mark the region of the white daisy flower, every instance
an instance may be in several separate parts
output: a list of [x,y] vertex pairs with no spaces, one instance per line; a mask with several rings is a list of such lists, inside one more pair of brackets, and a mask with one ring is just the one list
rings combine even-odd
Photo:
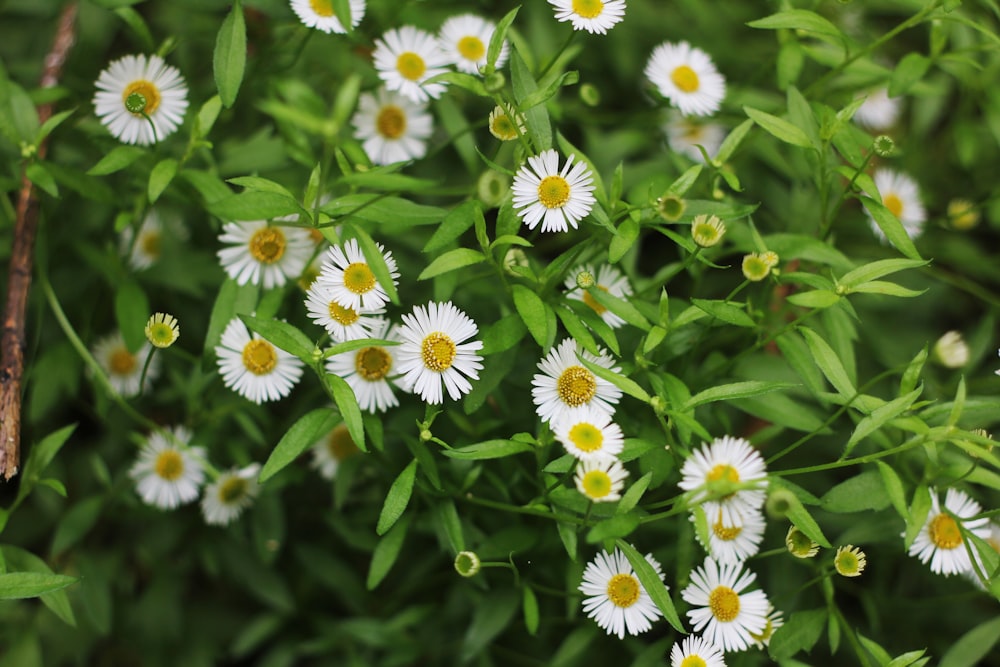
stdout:
[[341,422],[325,436],[311,447],[312,460],[310,466],[318,471],[321,477],[328,480],[334,479],[342,462],[349,457],[357,454],[361,451],[351,437],[346,425]]
[[671,667],[726,667],[723,651],[701,637],[695,636],[688,636],[681,642],[674,644],[670,653]]
[[[442,25],[439,32],[439,44],[442,51],[448,54],[450,61],[459,71],[471,74],[480,74],[480,68],[487,64],[487,50],[496,26],[493,22],[472,14],[461,14],[449,18]],[[509,53],[509,47],[505,39],[495,64],[497,70],[506,63]]]
[[181,123],[188,105],[186,84],[179,71],[175,68],[166,64],[159,55],[129,55],[112,62],[100,75],[95,85],[98,90],[93,99],[97,115],[101,121],[116,138],[127,144],[149,145],[164,139],[174,132]]
[[709,517],[709,545],[704,545],[712,558],[721,564],[731,565],[739,563],[758,553],[765,529],[765,520],[762,512],[758,510],[741,515],[739,522],[731,525],[724,522],[721,511],[715,514],[715,518]]
[[613,502],[621,499],[621,491],[628,476],[628,472],[617,458],[609,456],[599,456],[594,458],[582,459],[577,467],[574,480],[578,491],[593,502]]
[[725,79],[718,71],[709,55],[686,42],[674,43],[666,42],[654,48],[644,71],[645,75],[670,102],[684,115],[708,116],[718,111],[726,91]]
[[359,97],[358,110],[351,120],[355,130],[354,137],[362,142],[362,147],[374,165],[386,165],[398,162],[422,158],[427,152],[427,140],[432,134],[433,120],[424,103],[416,103],[398,93],[381,88],[375,93],[364,93]]
[[[396,350],[398,346],[374,345],[357,350],[335,355],[326,361],[326,371],[342,377],[353,389],[361,409],[374,413],[378,411],[382,412],[399,404],[388,378],[396,374],[399,363]],[[399,340],[397,330],[384,318],[374,318],[369,336],[374,339]]]
[[[317,283],[332,290],[332,298],[345,307],[351,308],[359,312],[364,311],[370,312],[383,307],[389,300],[388,295],[373,273],[356,239],[350,239],[341,246],[333,246],[328,250]],[[399,275],[396,264],[391,252],[387,252],[381,244],[376,244],[378,251],[382,254],[395,286]]]
[[248,399],[258,404],[269,401],[275,401],[287,396],[301,378],[304,364],[298,358],[275,346],[255,333],[251,333],[239,317],[230,320],[222,335],[220,343],[215,349],[219,371],[226,386]]
[[744,651],[754,643],[753,634],[759,635],[765,631],[770,604],[767,597],[763,591],[744,592],[755,581],[756,575],[749,571],[744,571],[742,564],[728,565],[719,565],[711,558],[706,558],[702,566],[692,572],[690,584],[681,592],[682,599],[696,607],[686,612],[695,632],[702,632],[705,640],[727,652]]
[[947,489],[943,510],[940,506],[937,489],[931,488],[931,508],[924,524],[909,549],[909,555],[919,558],[922,563],[930,563],[931,572],[948,576],[969,571],[972,565],[958,521],[962,522],[964,529],[985,540],[990,539],[991,531],[988,518],[984,517],[976,519],[971,518],[982,512],[982,506],[962,491],[952,488]]
[[131,225],[122,230],[120,237],[120,253],[127,258],[128,266],[137,271],[143,270],[158,262],[162,254],[164,238],[168,235],[172,238],[182,241],[188,238],[187,229],[175,218],[162,216],[157,209],[150,209],[146,214],[137,232]]
[[532,230],[542,221],[542,231],[567,231],[570,226],[576,229],[580,220],[587,216],[595,203],[593,177],[585,162],[581,161],[574,164],[575,155],[570,155],[563,169],[559,171],[559,153],[553,149],[548,149],[536,156],[529,157],[516,174],[511,188],[513,193],[513,205],[524,222]]
[[442,384],[446,388],[451,399],[456,400],[471,391],[472,386],[466,377],[478,380],[478,371],[483,368],[481,356],[474,353],[483,347],[482,341],[463,342],[479,333],[474,321],[449,301],[444,303],[431,302],[424,306],[415,306],[412,313],[402,315],[403,324],[397,332],[402,343],[396,351],[401,377],[396,381],[404,390],[419,394],[426,403],[438,404],[443,401]]
[[674,111],[670,115],[670,119],[664,127],[670,149],[687,157],[696,162],[704,164],[705,160],[699,147],[700,145],[711,158],[715,156],[726,136],[726,131],[720,124],[713,122],[700,122]]
[[[337,17],[331,0],[291,0],[291,7],[302,23],[308,27],[317,29],[329,34],[333,33],[344,34],[346,30],[341,20]],[[364,17],[366,10],[365,0],[349,0],[350,20],[352,28],[357,26]]]
[[970,356],[970,350],[962,335],[959,331],[951,330],[942,335],[935,343],[932,350],[932,358],[944,367],[952,369],[960,368],[968,363]]
[[901,112],[902,100],[898,98],[889,98],[887,88],[882,87],[867,93],[865,100],[854,114],[853,120],[863,127],[876,131],[890,129],[896,122]]
[[309,317],[317,324],[323,327],[336,343],[370,337],[373,329],[381,318],[377,317],[385,312],[384,308],[360,311],[340,305],[334,297],[334,290],[316,280],[307,291],[305,302]]
[[222,267],[229,277],[241,285],[249,284],[261,285],[266,289],[283,286],[289,278],[297,279],[308,263],[314,248],[308,229],[270,225],[264,220],[225,223],[218,241],[228,245],[217,252]]
[[488,127],[491,134],[496,138],[502,141],[511,141],[515,140],[520,136],[527,132],[523,116],[511,108],[506,105],[498,105],[491,112],[488,118]]
[[[765,501],[767,482],[766,467],[760,454],[746,439],[723,436],[693,452],[685,461],[681,470],[682,479],[678,486],[683,490],[693,492],[689,502],[693,504],[700,503],[708,517],[714,517],[725,526],[739,526],[745,517],[749,517],[760,509]],[[728,493],[722,497],[710,498],[714,485],[721,482],[736,484],[750,484],[751,488],[742,488]]]
[[772,636],[776,630],[784,625],[783,613],[775,609],[769,603],[769,612],[766,618],[767,622],[763,631],[759,633],[750,633],[752,639],[756,648],[763,650],[768,646]]
[[422,102],[440,97],[446,88],[446,84],[438,82],[427,84],[422,83],[428,79],[448,71],[449,55],[440,48],[436,39],[432,34],[410,25],[406,25],[396,29],[390,29],[380,38],[375,40],[375,47],[372,57],[379,76],[390,91],[397,91],[414,102]]
[[[608,633],[623,639],[627,631],[631,635],[638,635],[651,629],[652,623],[663,615],[640,582],[626,556],[617,547],[611,555],[601,551],[596,554],[594,560],[587,564],[578,589],[585,597],[582,604],[583,611]],[[644,556],[662,581],[663,577],[660,563],[649,553]]]
[[581,460],[585,460],[618,455],[623,449],[624,437],[620,427],[612,421],[611,415],[604,411],[589,405],[584,405],[579,408],[566,412],[554,422],[552,428],[556,438],[562,443],[568,453]]
[[129,351],[120,332],[116,332],[97,341],[92,348],[93,355],[105,373],[113,389],[123,397],[132,397],[149,388],[159,372],[159,357],[154,355],[147,368],[145,380],[140,389],[143,367],[152,348],[148,342],[143,344],[137,352],[133,353]]
[[259,490],[258,477],[261,465],[257,463],[253,463],[241,469],[234,468],[222,473],[216,480],[205,488],[201,504],[202,513],[206,524],[227,526],[240,516],[245,509],[251,505]]
[[173,429],[169,438],[158,430],[150,434],[129,474],[136,482],[136,491],[145,503],[163,509],[172,509],[197,499],[204,479],[203,462],[207,454],[203,448],[187,446],[191,437],[190,432],[181,425]]
[[598,357],[586,351],[571,338],[566,338],[537,364],[542,373],[535,374],[532,380],[532,395],[539,417],[544,421],[550,423],[565,416],[572,409],[589,406],[612,415],[623,392],[611,383],[597,376],[581,364],[576,357],[579,352],[586,360],[617,373],[621,370],[614,365],[614,361],[601,350]]
[[604,34],[622,20],[626,9],[626,0],[549,0],[549,4],[555,8],[555,18],[561,22],[571,21],[574,30],[584,30],[593,34]]
[[[926,212],[920,200],[920,194],[918,185],[913,179],[906,175],[886,168],[881,168],[874,171],[873,178],[876,187],[882,199],[883,204],[902,224],[908,235],[913,238],[921,232],[926,218]],[[876,236],[885,241],[886,237],[869,212],[864,208],[872,229]]]
[[627,279],[617,268],[605,263],[595,270],[593,266],[588,264],[579,266],[570,271],[564,284],[567,289],[566,297],[572,299],[581,301],[587,305],[611,327],[616,328],[622,326],[625,322],[593,298],[588,291],[578,288],[577,276],[582,272],[586,272],[594,276],[595,281],[593,286],[615,297],[625,298],[634,293]]

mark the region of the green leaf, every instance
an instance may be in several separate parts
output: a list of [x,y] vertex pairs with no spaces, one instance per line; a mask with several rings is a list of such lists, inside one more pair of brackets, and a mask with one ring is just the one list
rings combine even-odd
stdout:
[[179,165],[178,161],[172,158],[168,158],[157,163],[150,173],[150,178],[148,184],[148,196],[150,203],[155,203],[166,188],[177,174]]
[[268,219],[305,213],[296,200],[286,196],[271,192],[252,190],[227,197],[207,204],[209,212],[226,221],[242,221]]
[[497,439],[482,442],[458,448],[441,450],[441,454],[447,457],[460,460],[481,460],[502,458],[516,454],[533,451],[534,447],[529,444],[512,440]]
[[385,500],[377,523],[376,532],[380,536],[385,534],[397,521],[406,509],[411,497],[417,469],[417,460],[413,459],[397,477],[390,488]]
[[918,290],[914,290],[906,288],[894,283],[886,281],[871,281],[850,289],[851,293],[868,293],[907,298],[911,298],[919,296],[925,293],[928,289]]
[[597,522],[588,532],[586,538],[587,542],[592,544],[602,542],[608,539],[615,539],[627,536],[640,526],[640,518],[634,513],[630,513],[619,514],[607,519]]
[[155,52],[155,46],[152,34],[141,15],[130,7],[119,7],[113,10],[133,31],[142,43],[143,51],[148,52]]
[[401,520],[397,521],[379,541],[373,551],[366,583],[367,590],[372,590],[377,587],[388,573],[398,558],[402,548],[410,523],[409,517],[405,517]]
[[327,373],[324,378],[333,395],[335,403],[342,416],[350,434],[356,445],[363,451],[368,452],[365,442],[363,417],[354,391],[343,378],[336,375]]
[[391,302],[398,305],[399,301],[398,292],[390,271],[382,252],[368,233],[356,225],[350,225],[370,268],[381,286],[386,292]]
[[[50,575],[54,573],[46,562],[34,554],[18,547],[10,545],[4,545],[0,550],[0,563],[6,562],[6,570],[32,572]],[[64,622],[69,625],[75,627],[76,621],[73,610],[65,590],[58,590],[41,594],[39,598],[43,604]]]
[[579,80],[579,73],[576,71],[569,71],[563,73],[551,81],[543,87],[525,96],[520,102],[518,106],[522,112],[544,103],[555,95],[561,87],[576,84]]
[[756,123],[766,131],[777,138],[787,143],[806,148],[814,147],[808,136],[799,128],[786,120],[751,107],[743,106],[745,113]]
[[109,152],[85,173],[88,175],[97,176],[111,174],[127,167],[146,154],[146,150],[133,146],[118,146]]
[[[890,654],[878,643],[862,635],[856,631],[857,637],[864,649],[874,658],[877,665],[881,666],[886,665],[890,662],[891,658]],[[860,656],[864,660],[864,655]]]
[[877,225],[882,231],[890,243],[905,256],[915,260],[923,261],[906,230],[898,218],[881,203],[870,197],[863,196],[859,198],[863,205],[873,217]]
[[784,625],[776,630],[772,636],[767,651],[774,660],[786,660],[802,650],[809,651],[814,647],[821,635],[826,622],[827,612],[823,609],[813,609],[815,610],[798,611],[791,614]]
[[821,497],[821,507],[827,511],[839,513],[851,513],[872,510],[879,511],[889,506],[891,500],[882,482],[882,476],[877,470],[867,470],[838,484]]
[[855,445],[860,441],[909,409],[922,392],[922,386],[908,393],[893,400],[873,410],[859,422],[847,443],[844,454],[845,458],[850,453]]
[[[797,495],[789,495],[787,499],[788,505],[787,516],[791,522],[817,544],[826,548],[832,548],[830,543],[822,532],[818,524],[804,507]],[[783,481],[771,478],[770,483],[771,487],[790,489]]]
[[34,142],[37,145],[41,144],[46,138],[53,131],[73,114],[77,110],[74,108],[57,113],[48,118],[39,129]]
[[612,264],[617,263],[634,244],[638,237],[639,233],[639,224],[630,218],[625,218],[619,225],[614,236],[611,240],[608,251],[608,259]]
[[982,659],[987,656],[1000,639],[1000,616],[983,623],[970,630],[952,644],[939,663],[939,667],[973,667],[980,664]]
[[[525,122],[536,151],[540,152],[552,147],[552,129],[545,105],[537,105],[523,112]],[[537,85],[515,44],[511,44],[509,62],[512,79],[512,86],[515,99],[519,104],[538,89]]]
[[740,304],[718,300],[692,299],[692,304],[704,312],[728,324],[745,327],[753,327],[757,325],[752,318],[746,313],[745,307]]
[[842,297],[833,291],[827,290],[819,289],[806,292],[801,292],[790,295],[787,300],[794,305],[808,308],[821,309],[830,307],[838,303]]
[[434,510],[435,520],[443,533],[447,538],[450,546],[455,554],[466,549],[464,534],[461,522],[454,502],[450,500],[444,500],[434,506]]
[[620,389],[626,394],[643,402],[648,404],[651,399],[648,393],[636,382],[618,372],[612,370],[599,365],[588,360],[583,355],[578,353],[577,358],[582,365],[599,377],[609,382]]
[[647,489],[652,480],[653,474],[651,470],[634,483],[630,485],[619,501],[616,513],[620,514],[624,514],[631,511],[638,503]]
[[512,296],[517,311],[528,330],[537,343],[544,349],[549,345],[550,338],[555,334],[549,327],[549,318],[547,312],[549,308],[534,291],[522,285],[516,284],[512,286]]
[[527,330],[519,314],[510,313],[491,325],[484,327],[481,333],[481,338],[483,345],[481,352],[484,356],[500,353],[513,347],[523,338]]
[[210,315],[209,323],[204,344],[204,350],[206,354],[213,353],[214,348],[218,343],[222,333],[236,314],[252,312],[256,308],[259,289],[258,285],[248,284],[240,286],[232,278],[226,278],[221,285]]
[[35,185],[47,194],[53,197],[59,197],[59,192],[57,182],[50,172],[42,162],[33,162],[25,168],[25,176]]
[[296,421],[282,437],[272,451],[259,474],[258,481],[264,483],[293,461],[308,448],[332,430],[340,418],[338,414],[328,408],[317,408],[305,414]]
[[798,331],[803,335],[817,365],[841,396],[846,399],[850,400],[858,393],[839,358],[827,342],[814,331],[806,327],[800,327]]
[[910,52],[902,58],[893,70],[889,80],[888,91],[889,98],[907,94],[918,81],[923,78],[930,66],[931,62],[926,56],[916,52]]
[[228,108],[232,107],[235,101],[244,76],[247,49],[246,44],[246,30],[242,6],[239,0],[235,0],[230,12],[224,20],[217,36],[213,56],[213,69],[216,86],[222,103]]
[[532,589],[529,585],[525,585],[524,588],[522,602],[522,610],[527,631],[532,636],[536,635],[539,625],[539,608],[537,599]]
[[648,561],[631,545],[618,538],[615,545],[623,552],[630,563],[644,589],[663,614],[672,627],[681,633],[686,633],[665,585]]
[[646,331],[651,330],[651,325],[645,317],[629,300],[614,296],[608,292],[595,286],[586,289],[589,295],[597,302],[622,319],[629,324]]
[[32,598],[63,589],[79,580],[75,577],[35,572],[15,572],[11,573],[0,574],[0,600]]
[[222,105],[219,95],[214,95],[204,102],[197,115],[196,133],[199,138],[206,138],[220,114]]
[[466,632],[459,655],[449,660],[456,665],[470,663],[473,659],[491,652],[487,648],[512,620],[519,606],[519,597],[511,586],[490,592],[487,604],[477,604]]
[[900,271],[924,266],[928,264],[927,260],[894,258],[871,262],[850,271],[837,280],[838,285],[849,290],[858,286]]
[[716,386],[697,393],[688,400],[682,409],[686,411],[697,406],[713,402],[751,397],[776,391],[790,387],[798,386],[792,383],[769,381],[744,381]]
[[248,327],[252,331],[256,333],[283,350],[298,357],[307,363],[311,362],[313,351],[315,347],[313,342],[295,326],[283,321],[272,319],[264,319],[241,313],[240,318]]
[[750,21],[746,25],[753,28],[774,30],[779,29],[800,30],[833,36],[839,38],[843,38],[843,33],[831,22],[817,13],[802,9],[790,9],[781,11],[761,19]]
[[667,193],[677,197],[683,197],[691,187],[695,184],[703,169],[703,165],[698,164],[690,167],[667,188]]
[[555,308],[555,312],[558,318],[562,323],[568,334],[586,350],[595,355],[600,355],[600,348],[588,329],[572,310],[561,304]]
[[[138,351],[146,341],[145,332],[145,326],[151,313],[149,303],[144,291],[135,281],[126,279],[117,287],[114,304],[116,319],[127,348],[134,353]],[[144,358],[138,361],[144,363]]]
[[886,494],[887,494],[893,506],[904,520],[908,517],[908,513],[903,484],[897,472],[890,466],[882,461],[877,461],[878,468]]
[[904,535],[904,548],[908,550],[925,523],[931,507],[931,497],[925,484],[921,484],[915,489],[912,501],[906,519],[906,529]]
[[748,119],[744,121],[730,132],[722,143],[715,159],[721,164],[728,162],[747,134],[754,124],[753,120]]
[[481,263],[486,259],[482,252],[466,248],[456,248],[439,256],[420,273],[417,280],[424,280],[465,267]]
[[424,253],[433,253],[443,249],[458,238],[473,225],[476,217],[483,218],[482,205],[476,200],[467,200],[449,212],[433,235],[423,248]]
[[294,199],[292,193],[284,186],[272,180],[255,176],[246,176],[227,179],[227,182],[244,188],[248,190],[267,192],[284,196],[289,199]]
[[506,14],[498,23],[491,37],[490,42],[487,48],[487,63],[492,66],[495,66],[506,38],[506,34],[510,26],[513,22],[521,6],[517,6]]

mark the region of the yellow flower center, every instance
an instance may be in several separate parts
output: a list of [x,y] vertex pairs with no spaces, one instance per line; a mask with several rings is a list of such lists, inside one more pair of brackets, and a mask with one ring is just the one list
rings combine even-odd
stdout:
[[318,15],[324,17],[332,17],[336,15],[331,0],[310,0],[310,5],[313,11]]
[[690,655],[685,657],[681,663],[679,667],[707,667],[707,664],[704,659],[697,655]]
[[176,331],[173,327],[163,322],[157,322],[148,328],[148,339],[156,346],[162,348],[170,346],[177,339]]
[[597,17],[603,12],[604,3],[600,0],[573,0],[572,5],[573,12],[579,16],[586,19],[592,19]]
[[883,202],[885,206],[895,217],[899,218],[903,211],[903,202],[895,193],[889,193],[883,197]]
[[582,479],[582,486],[586,495],[593,499],[600,499],[610,494],[612,489],[612,481],[607,472],[598,469],[587,472]]
[[597,385],[595,375],[581,366],[571,366],[564,370],[557,380],[557,390],[559,397],[563,402],[571,407],[577,407],[588,402],[596,395]]
[[360,451],[356,444],[351,437],[348,429],[345,424],[340,424],[332,430],[327,439],[326,445],[329,453],[335,460],[340,461]]
[[538,195],[539,201],[548,209],[559,208],[565,205],[569,201],[571,191],[569,183],[562,177],[557,175],[552,175],[544,178],[538,186]]
[[574,425],[569,432],[569,439],[580,450],[588,453],[597,451],[602,449],[604,437],[602,431],[593,425],[585,422],[581,422]]
[[712,246],[719,240],[719,231],[716,226],[707,222],[702,222],[694,225],[692,231],[692,236],[699,245],[706,246]]
[[376,120],[376,129],[381,136],[387,139],[398,139],[404,134],[407,126],[407,119],[405,113],[400,107],[393,105],[386,105],[380,110]]
[[860,563],[856,554],[852,551],[846,550],[842,550],[837,555],[835,565],[837,572],[844,576],[852,576],[860,573]]
[[704,126],[686,119],[682,119],[683,131],[682,138],[692,144],[699,143],[705,133]]
[[155,462],[154,467],[155,474],[162,479],[172,482],[180,478],[184,471],[184,462],[182,456],[178,451],[172,449],[168,449],[159,453]]
[[376,279],[368,264],[361,262],[355,262],[347,266],[344,270],[344,285],[350,291],[356,294],[363,294],[373,289],[376,285]]
[[699,78],[697,74],[692,68],[687,65],[680,65],[671,72],[671,79],[677,88],[686,93],[692,93],[698,90],[700,86]]
[[147,256],[155,259],[159,258],[161,250],[161,236],[159,231],[149,231],[141,235],[139,242],[140,250]]
[[742,527],[736,526],[731,527],[723,525],[721,519],[712,526],[713,532],[718,539],[725,541],[733,541],[742,533]]
[[634,576],[620,573],[611,577],[607,586],[607,594],[612,603],[619,607],[626,608],[631,606],[637,602],[641,593],[640,583]]
[[359,314],[353,309],[348,307],[344,307],[334,301],[330,301],[328,310],[332,320],[344,326],[349,326],[357,322],[359,318]]
[[738,594],[730,588],[725,586],[718,586],[710,593],[709,600],[709,607],[714,617],[721,622],[732,622],[737,616],[740,609],[740,602]]
[[963,542],[963,540],[960,529],[956,521],[949,515],[942,513],[931,519],[928,531],[929,537],[935,546],[941,549],[954,549],[960,546]]
[[491,133],[497,138],[504,141],[508,141],[516,139],[518,135],[518,131],[510,117],[505,113],[494,115],[490,128]]
[[242,360],[245,368],[255,375],[264,375],[273,371],[277,364],[277,355],[274,346],[270,343],[261,339],[254,339],[247,343],[244,348],[242,355]]
[[457,49],[462,57],[471,61],[478,61],[482,59],[486,52],[486,48],[481,39],[475,36],[470,35],[460,39],[457,45]]
[[134,372],[137,367],[138,362],[136,356],[131,354],[124,346],[116,349],[112,352],[108,361],[110,370],[113,375],[125,376]]
[[[132,82],[125,88],[122,94],[123,105],[130,95],[137,93],[142,95],[146,101],[144,112],[147,116],[152,116],[160,104],[161,97],[158,89],[154,83],[141,79]],[[141,114],[132,114],[141,118]]]
[[[597,315],[603,315],[607,310],[607,308],[601,304],[588,292],[584,290],[582,299],[584,303],[590,307]],[[608,292],[608,288],[602,285],[595,285],[596,288],[605,292]]]
[[381,380],[387,376],[392,366],[392,356],[382,348],[378,347],[367,347],[362,349],[357,353],[355,363],[356,372],[362,376],[365,380],[374,382]]
[[407,51],[398,56],[396,67],[401,76],[411,81],[417,81],[423,76],[426,70],[426,65],[424,59],[416,53]]
[[263,227],[253,234],[248,244],[251,256],[257,261],[264,264],[272,264],[280,260],[285,251],[286,245],[285,234],[277,227]]
[[442,372],[451,367],[457,354],[457,348],[451,337],[440,331],[431,333],[425,337],[421,345],[421,355],[425,367],[436,372]]
[[233,476],[223,482],[218,491],[218,500],[224,504],[232,504],[239,501],[242,497],[246,495],[248,488],[248,481],[241,477]]
[[739,472],[732,466],[727,464],[718,464],[710,470],[706,476],[706,481],[710,482],[714,482],[722,480],[734,483],[738,483],[740,480]]

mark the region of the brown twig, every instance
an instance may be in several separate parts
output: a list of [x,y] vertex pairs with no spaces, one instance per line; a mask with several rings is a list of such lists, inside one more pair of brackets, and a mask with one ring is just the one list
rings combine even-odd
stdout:
[[[21,386],[24,362],[25,336],[25,314],[32,273],[34,244],[38,219],[38,201],[32,184],[25,174],[22,179],[17,207],[6,303],[0,347],[2,358],[0,365],[0,475],[7,481],[17,473],[20,461]],[[46,57],[39,87],[48,88],[57,84],[68,52],[75,39],[76,0],[71,0],[62,11],[52,48]],[[54,105],[48,103],[38,106],[39,123],[43,123],[51,117]],[[47,150],[44,139],[37,148],[37,158],[43,159]]]

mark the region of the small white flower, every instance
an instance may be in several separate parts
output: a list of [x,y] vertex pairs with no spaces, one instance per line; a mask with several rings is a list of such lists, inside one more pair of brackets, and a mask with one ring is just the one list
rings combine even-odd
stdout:
[[594,287],[616,297],[623,298],[630,296],[633,292],[626,276],[616,268],[608,264],[602,264],[596,271],[592,265],[587,264],[576,267],[569,272],[564,284],[567,289],[566,297],[581,301],[587,305],[611,327],[616,328],[622,326],[625,322],[592,297],[586,290],[578,289],[577,277],[581,272],[585,271],[596,277]]
[[398,162],[422,158],[427,152],[427,140],[432,134],[433,120],[427,109],[426,104],[414,102],[399,93],[381,88],[374,93],[364,93],[359,97],[358,110],[352,119],[356,139],[362,141],[362,147],[374,165],[386,165]]
[[953,369],[960,368],[968,363],[970,355],[970,351],[960,332],[952,330],[945,333],[935,342],[933,349],[933,358],[944,367]]
[[726,134],[725,130],[720,124],[713,122],[698,122],[675,111],[670,114],[670,119],[664,127],[669,147],[675,152],[682,154],[696,162],[704,164],[705,160],[699,146],[704,148],[709,157],[714,157],[725,138]]
[[241,469],[234,468],[222,473],[216,480],[205,488],[201,504],[202,513],[206,523],[212,525],[228,525],[240,516],[245,509],[251,505],[259,490],[257,479],[260,469],[259,463],[253,463]]
[[136,233],[133,227],[129,226],[122,230],[120,237],[120,251],[122,255],[127,257],[129,266],[136,271],[147,269],[158,261],[162,254],[165,237],[181,241],[187,240],[188,235],[187,230],[176,218],[162,216],[157,209],[150,209],[146,214]]
[[[377,411],[383,412],[399,403],[395,395],[389,377],[395,375],[399,365],[396,351],[399,346],[384,346],[374,344],[357,350],[338,354],[329,358],[326,363],[326,371],[343,378],[354,391],[360,408],[373,413]],[[395,327],[390,327],[389,321],[384,318],[373,318],[372,327],[369,336],[375,339],[399,340],[399,335]]]
[[325,436],[311,447],[312,459],[310,466],[317,470],[324,479],[331,480],[335,478],[341,464],[346,459],[361,452],[351,437],[346,425],[341,422]]
[[574,30],[584,30],[593,34],[605,34],[624,18],[626,7],[626,0],[549,0],[549,4],[555,8],[555,18],[562,22],[571,21]]
[[686,613],[695,632],[702,632],[705,640],[727,652],[746,651],[754,642],[753,635],[761,635],[766,629],[770,604],[766,595],[761,591],[744,592],[754,582],[756,575],[749,571],[744,571],[742,564],[720,565],[710,558],[706,558],[702,566],[692,572],[690,584],[681,592],[682,598],[694,607]]
[[145,503],[163,509],[172,509],[197,499],[204,476],[202,463],[206,455],[204,448],[187,446],[192,434],[182,426],[172,429],[170,438],[158,431],[151,433],[129,473],[136,482],[136,491]]
[[[884,168],[875,171],[873,178],[876,187],[882,199],[882,203],[895,217],[899,219],[908,235],[913,238],[921,233],[926,217],[926,212],[920,200],[919,188],[916,182],[907,175]],[[872,229],[876,236],[885,241],[886,237],[869,212],[865,209]]]
[[303,363],[298,358],[275,346],[255,333],[251,334],[245,324],[237,317],[230,321],[222,334],[220,343],[215,349],[219,371],[226,386],[248,399],[258,404],[269,401],[275,401],[287,396],[300,379],[303,372]]
[[[346,30],[341,20],[337,17],[331,0],[291,0],[291,7],[304,25],[320,30],[326,33],[333,33],[344,34]],[[366,10],[365,0],[349,0],[349,6],[351,27],[356,27],[364,17]]]
[[718,111],[721,102],[725,96],[726,84],[724,77],[719,73],[709,55],[686,42],[674,43],[665,42],[654,49],[645,67],[645,75],[670,102],[684,115],[708,116]]
[[[578,589],[585,597],[582,604],[583,611],[609,634],[623,639],[627,631],[631,635],[637,635],[652,629],[652,622],[657,620],[663,615],[640,582],[626,556],[617,547],[611,555],[599,551],[592,562],[587,564]],[[663,577],[660,563],[649,553],[644,556],[662,581]]]
[[296,279],[303,272],[314,250],[314,245],[308,230],[304,228],[269,225],[266,220],[242,222],[229,222],[224,225],[218,241],[228,245],[217,252],[222,267],[229,277],[241,285],[249,284],[262,286],[266,289],[283,286],[289,279]]
[[990,539],[991,531],[988,518],[983,517],[976,519],[971,518],[982,512],[982,506],[962,491],[952,488],[947,488],[943,511],[939,503],[938,491],[931,487],[931,507],[925,522],[909,549],[909,555],[919,558],[922,563],[929,563],[932,572],[947,576],[967,572],[973,568],[965,543],[965,538],[959,525],[960,520],[964,529],[985,540]]
[[[317,283],[332,290],[332,298],[343,306],[359,311],[371,311],[381,308],[389,302],[388,294],[376,278],[356,239],[350,239],[341,246],[332,246],[328,251],[321,268]],[[395,285],[399,276],[396,263],[391,252],[387,252],[381,244],[376,244],[378,251],[381,253]]]
[[377,317],[386,311],[382,308],[358,311],[353,308],[340,305],[334,297],[334,289],[315,280],[307,292],[305,303],[309,317],[317,324],[324,327],[335,343],[369,337],[381,318]]
[[164,139],[175,131],[182,121],[188,105],[186,84],[179,71],[175,68],[166,64],[160,56],[129,55],[112,62],[100,75],[95,85],[98,90],[93,99],[97,115],[101,121],[116,138],[127,144],[148,145]]
[[582,459],[576,468],[575,483],[578,491],[593,502],[613,502],[621,499],[621,491],[628,476],[628,472],[617,458],[605,455],[594,458]]
[[374,64],[379,76],[390,91],[397,91],[414,102],[423,102],[431,98],[436,99],[445,91],[446,85],[439,82],[424,84],[426,80],[448,71],[449,57],[439,46],[437,40],[432,34],[410,25],[406,25],[396,29],[390,29],[380,38],[375,40],[375,48],[373,55]]
[[129,351],[120,332],[116,332],[97,341],[92,348],[93,355],[105,373],[113,389],[123,397],[132,397],[149,388],[159,371],[159,357],[154,356],[147,369],[145,380],[140,388],[143,367],[152,348],[148,342],[143,344],[137,352],[133,353]]
[[721,564],[729,565],[739,563],[758,553],[765,529],[765,521],[762,512],[758,510],[741,515],[740,519],[737,523],[732,525],[724,523],[721,510],[713,516],[708,515],[709,545],[704,545],[712,558]]
[[553,422],[552,429],[556,437],[563,445],[568,453],[581,460],[586,460],[618,455],[622,451],[624,444],[624,436],[619,426],[612,421],[611,415],[604,411],[589,405],[585,405],[565,413]]
[[[496,27],[494,23],[472,14],[461,14],[449,18],[442,24],[439,34],[439,43],[441,50],[445,52],[458,70],[470,74],[480,74],[480,68],[487,64],[487,50]],[[495,64],[496,69],[501,68],[506,62],[509,52],[509,47],[505,39]]]
[[[739,526],[744,517],[748,517],[761,508],[765,500],[767,481],[765,465],[760,453],[745,439],[723,436],[695,451],[685,460],[681,470],[682,479],[678,486],[683,490],[694,492],[689,502],[700,503],[708,517],[721,518],[723,526]],[[750,484],[751,488],[738,489],[721,497],[709,499],[713,484],[724,482],[735,484]]]
[[443,401],[442,384],[453,401],[472,391],[472,386],[466,377],[478,380],[478,371],[483,368],[481,355],[474,353],[483,347],[482,341],[465,342],[479,332],[473,320],[449,301],[444,303],[431,302],[424,306],[415,306],[411,313],[402,315],[403,324],[397,332],[402,343],[397,350],[400,377],[397,381],[405,390],[419,394],[426,403],[438,404]]
[[867,93],[865,100],[854,114],[853,120],[863,127],[876,131],[890,129],[896,122],[901,112],[902,102],[900,98],[889,98],[887,88],[882,87]]
[[682,642],[674,644],[670,653],[671,667],[726,667],[723,652],[717,647],[701,637],[695,636],[687,636]]
[[532,376],[532,395],[538,415],[543,421],[551,423],[563,417],[573,409],[588,405],[611,416],[615,411],[615,407],[622,395],[622,391],[611,383],[597,376],[578,361],[577,354],[581,354],[586,360],[617,373],[621,370],[614,365],[614,361],[603,352],[596,356],[586,351],[571,338],[566,338],[538,363],[538,368],[543,372]]
[[536,156],[528,157],[527,162],[517,172],[512,186],[513,206],[529,229],[533,229],[542,221],[542,231],[567,231],[570,226],[576,229],[580,220],[589,214],[595,202],[593,176],[583,160],[574,164],[575,155],[570,155],[563,169],[559,171],[559,153],[553,149],[548,149]]

